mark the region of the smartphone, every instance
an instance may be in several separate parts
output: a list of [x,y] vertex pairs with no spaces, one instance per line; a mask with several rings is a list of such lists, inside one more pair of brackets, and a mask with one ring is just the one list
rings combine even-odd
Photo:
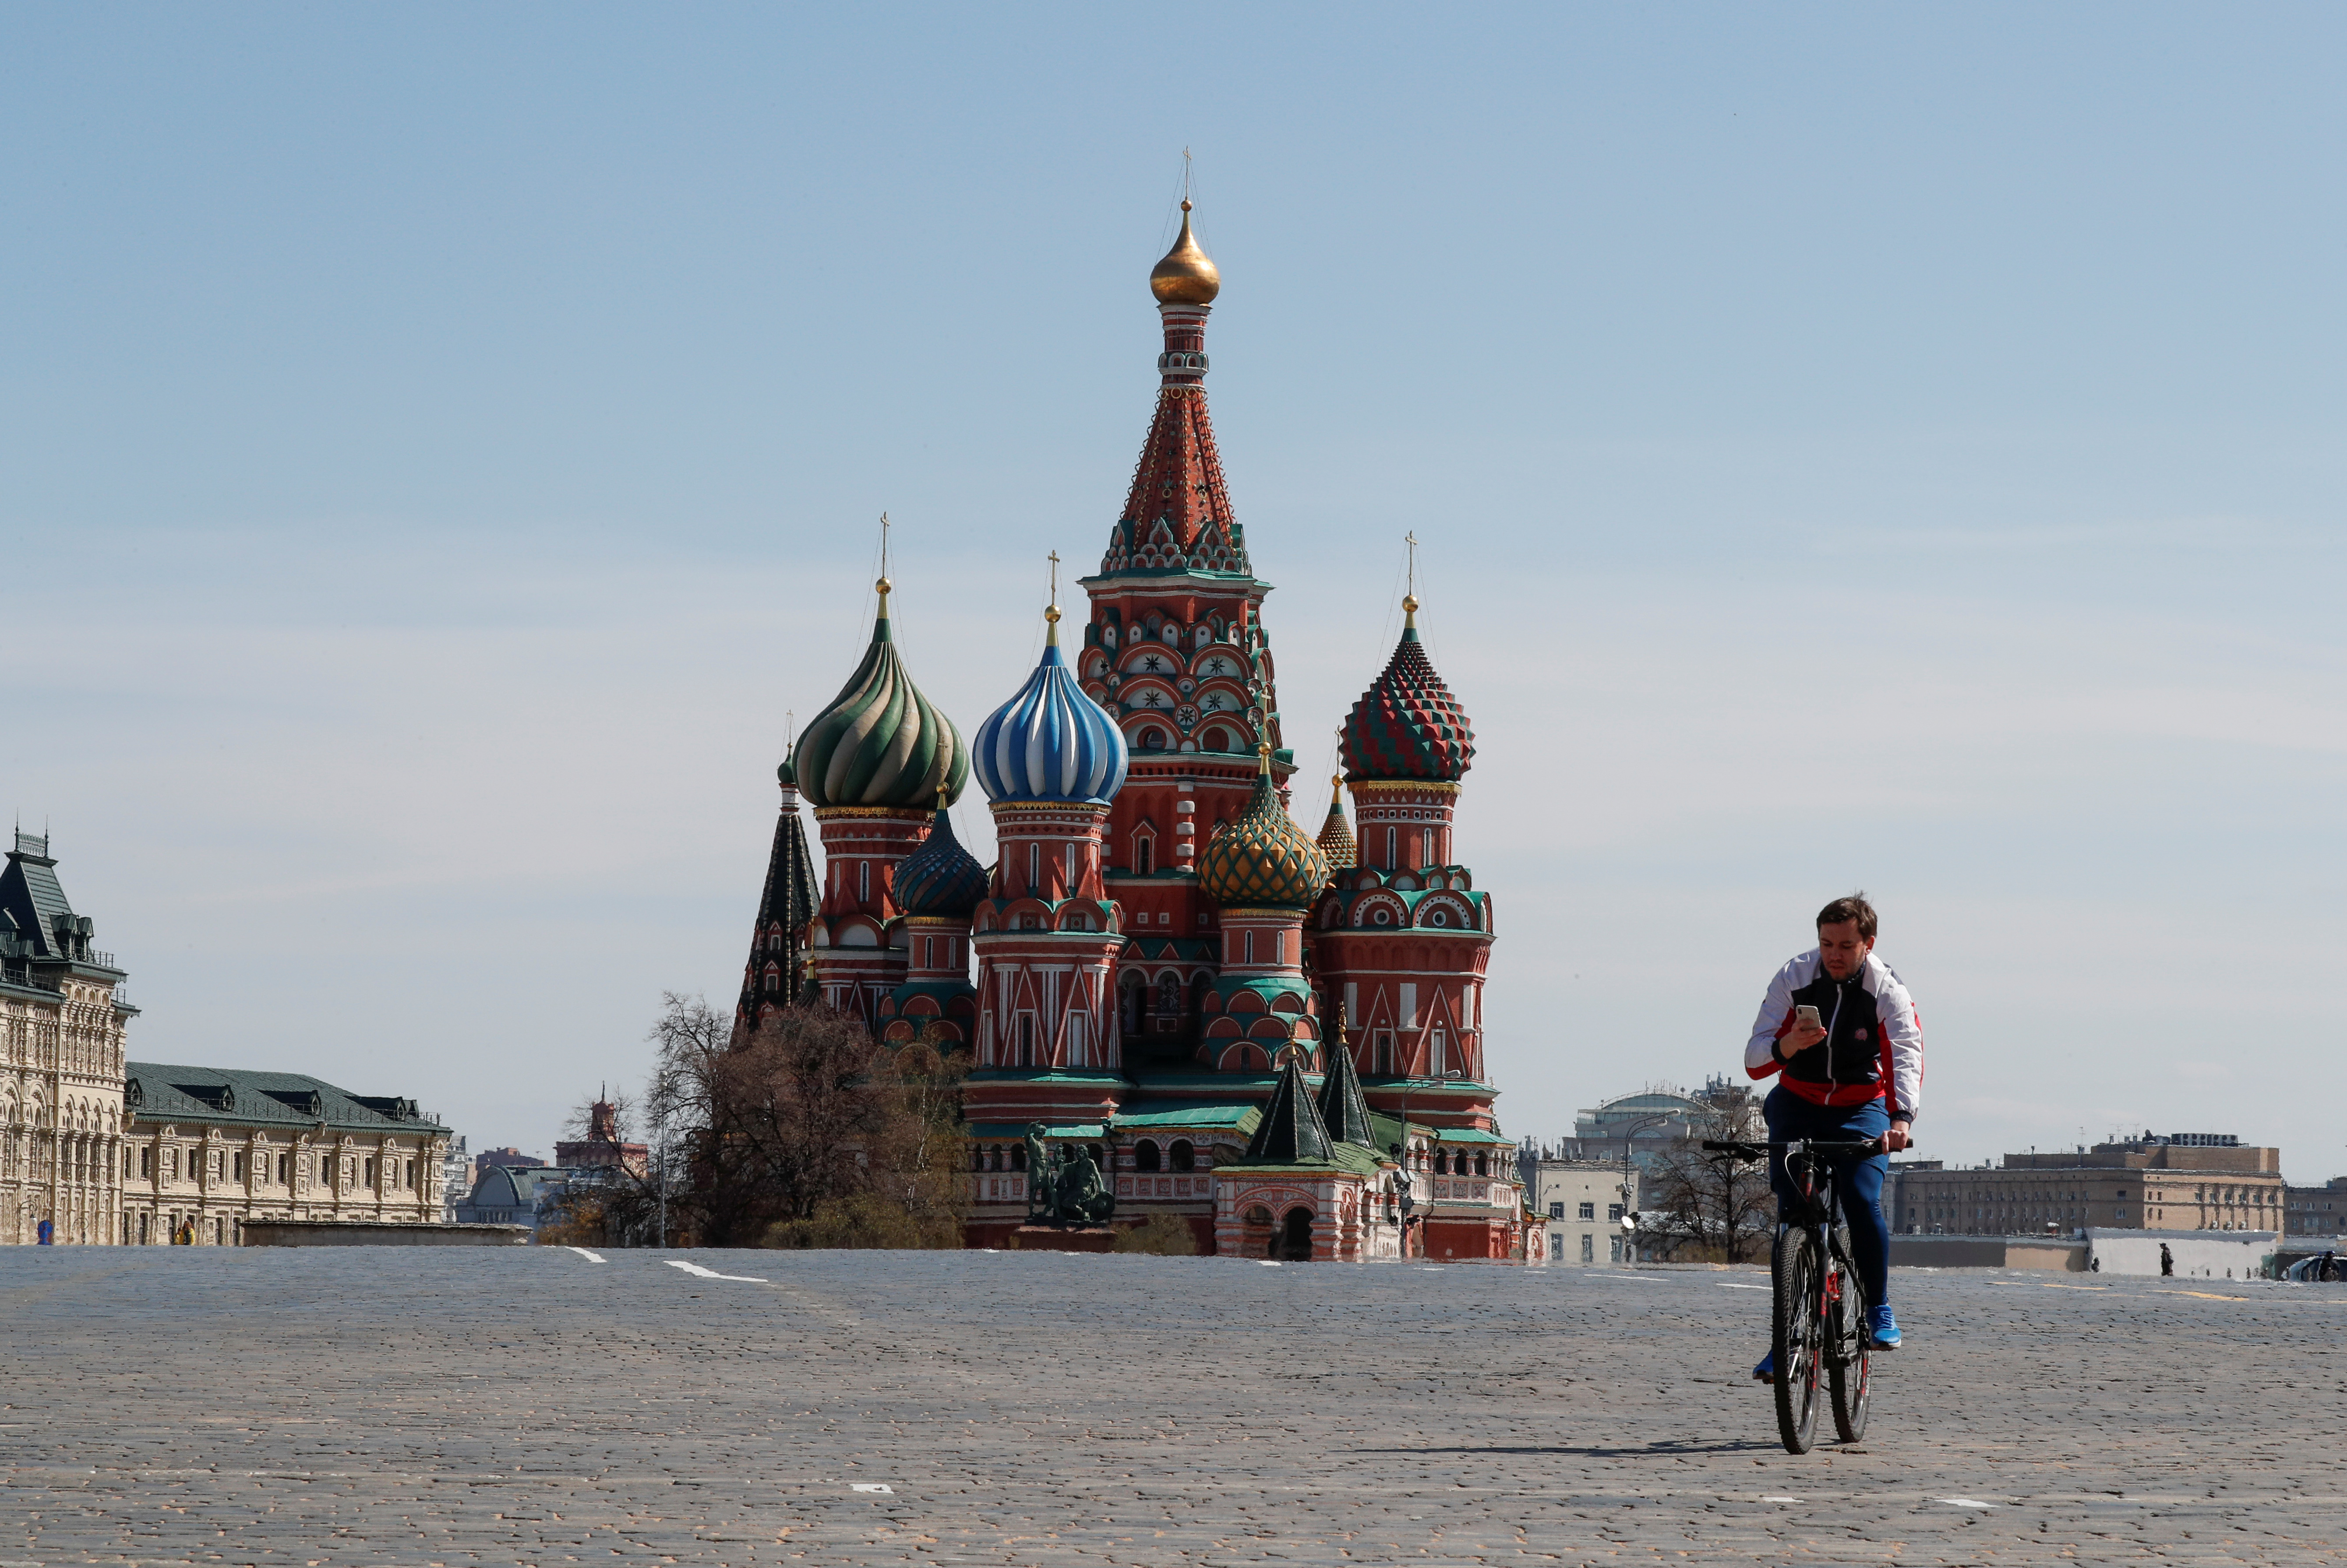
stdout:
[[1818,1007],[1808,1004],[1798,1004],[1796,1010],[1797,1023],[1803,1028],[1824,1028]]

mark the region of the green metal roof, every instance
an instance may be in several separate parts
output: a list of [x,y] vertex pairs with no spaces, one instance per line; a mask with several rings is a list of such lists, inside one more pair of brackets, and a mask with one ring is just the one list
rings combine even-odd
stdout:
[[[966,1123],[965,1132],[969,1136],[1012,1141],[1023,1139],[1028,1130],[1028,1122]],[[1103,1136],[1106,1130],[1104,1123],[1044,1125],[1040,1135],[1045,1139],[1062,1140],[1096,1139]]]
[[1120,1129],[1200,1127],[1234,1130],[1251,1134],[1261,1117],[1257,1104],[1143,1101],[1116,1112],[1112,1124]]
[[125,1063],[125,1103],[141,1122],[200,1123],[219,1126],[268,1126],[308,1130],[322,1122],[333,1130],[369,1132],[446,1133],[449,1129],[422,1115],[413,1101],[389,1096],[362,1096],[307,1075],[135,1062]]

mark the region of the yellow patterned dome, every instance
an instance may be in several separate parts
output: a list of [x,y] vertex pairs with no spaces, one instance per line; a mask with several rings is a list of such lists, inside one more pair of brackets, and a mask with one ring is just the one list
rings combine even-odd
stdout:
[[1317,845],[1295,824],[1279,800],[1270,774],[1267,746],[1254,793],[1242,814],[1215,833],[1199,859],[1200,888],[1220,907],[1305,908],[1312,904],[1329,879],[1328,861]]

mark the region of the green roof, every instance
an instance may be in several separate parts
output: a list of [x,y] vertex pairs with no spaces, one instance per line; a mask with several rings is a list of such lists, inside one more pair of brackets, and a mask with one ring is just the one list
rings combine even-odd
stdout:
[[1512,1143],[1515,1141],[1498,1133],[1477,1129],[1461,1129],[1440,1128],[1432,1130],[1436,1141],[1445,1143]]
[[422,1114],[412,1100],[390,1096],[362,1096],[308,1075],[133,1062],[125,1066],[125,1105],[143,1122],[186,1122],[221,1126],[272,1126],[308,1130],[321,1124],[346,1132],[443,1133],[449,1130]]
[[[1030,1124],[1021,1122],[966,1123],[964,1131],[968,1136],[1009,1140],[1023,1139]],[[1044,1125],[1040,1135],[1046,1139],[1060,1140],[1095,1139],[1103,1136],[1106,1129],[1103,1123],[1091,1123]]]
[[1117,1112],[1112,1122],[1118,1129],[1195,1127],[1234,1130],[1251,1134],[1260,1118],[1260,1107],[1251,1102],[1229,1103],[1141,1101]]

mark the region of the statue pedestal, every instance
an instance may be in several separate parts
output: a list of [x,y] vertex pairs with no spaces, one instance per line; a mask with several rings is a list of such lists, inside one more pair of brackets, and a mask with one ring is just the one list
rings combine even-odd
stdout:
[[1052,1225],[1020,1225],[1013,1234],[1017,1249],[1026,1251],[1053,1251],[1075,1253],[1107,1253],[1112,1250],[1116,1233],[1111,1226],[1062,1229]]

